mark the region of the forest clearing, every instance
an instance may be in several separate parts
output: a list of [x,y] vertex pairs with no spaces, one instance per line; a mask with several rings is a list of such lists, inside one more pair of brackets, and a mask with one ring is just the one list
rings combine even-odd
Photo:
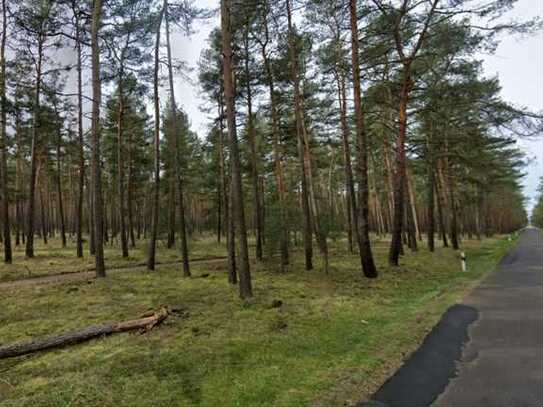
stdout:
[[[427,342],[446,322],[459,336],[446,353],[448,367],[432,400],[459,380],[462,351],[469,341],[469,331],[491,319],[503,298],[518,289],[515,310],[522,316],[525,294],[538,306],[538,247],[543,245],[539,232],[526,226],[543,227],[543,180],[534,210],[533,164],[538,153],[526,147],[543,133],[543,115],[534,107],[507,100],[499,75],[490,73],[484,57],[496,54],[502,40],[538,38],[543,26],[537,14],[516,14],[517,0],[0,0],[0,264],[0,406],[364,406],[418,357],[429,353]],[[466,326],[448,312],[458,304],[476,317]]]

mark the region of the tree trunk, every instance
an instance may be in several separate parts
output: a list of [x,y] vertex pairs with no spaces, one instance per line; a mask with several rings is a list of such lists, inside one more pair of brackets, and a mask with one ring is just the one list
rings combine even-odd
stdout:
[[155,117],[154,140],[154,185],[152,197],[152,213],[151,222],[152,220],[147,266],[148,270],[154,270],[156,259],[156,242],[158,233],[160,193],[160,114],[159,91],[160,47],[160,36],[162,21],[164,13],[164,8],[162,8],[159,18],[157,22],[154,63],[154,103]]
[[[219,114],[218,123],[219,127],[218,140],[218,153],[219,179],[220,198],[222,205],[222,213],[219,213],[219,222],[222,226],[220,229],[224,232],[228,233],[227,228],[228,230],[227,220],[228,216],[228,202],[227,185],[224,149],[224,114],[223,99],[222,82],[221,85],[221,91],[218,100],[218,116]],[[220,243],[220,236],[217,237]]]
[[406,192],[405,201],[405,213],[407,222],[407,226],[408,242],[410,249],[415,252],[418,250],[417,243],[416,223],[415,220],[414,212],[412,209],[413,204],[411,200],[412,196],[410,192],[410,188],[409,183],[407,175],[405,179],[406,184],[405,186]]
[[75,344],[90,340],[90,339],[104,337],[116,333],[138,330],[148,331],[163,322],[171,313],[169,309],[165,307],[150,315],[146,315],[139,319],[88,327],[81,330],[73,331],[42,339],[38,339],[6,346],[0,347],[0,359],[3,359],[25,355],[45,350],[52,349]]
[[239,260],[237,265],[239,270],[239,278],[240,298],[247,298],[252,297],[252,287],[248,251],[243,194],[240,159],[236,125],[235,95],[234,80],[235,74],[232,63],[233,55],[231,40],[231,0],[222,0],[221,9],[222,42],[223,56],[223,70],[228,129],[230,144],[230,156],[232,167],[232,196],[233,212],[235,216],[236,232],[238,236],[239,250]]
[[397,139],[396,150],[396,167],[394,183],[394,210],[392,238],[389,254],[389,261],[390,265],[399,266],[399,259],[402,248],[402,230],[405,206],[406,162],[406,154],[405,145],[406,141],[408,120],[407,111],[412,84],[411,69],[410,65],[404,65],[403,72],[403,80],[402,89],[400,95],[399,122],[399,135]]
[[412,176],[409,168],[407,168],[406,177],[406,186],[410,203],[409,208],[413,221],[413,225],[415,233],[415,237],[422,241],[422,237],[420,229],[419,222],[415,192],[413,188]]
[[454,250],[459,250],[460,248],[458,230],[458,216],[457,212],[455,191],[454,184],[454,180],[449,163],[447,161],[446,165],[447,167],[446,171],[447,181],[446,179],[449,196],[450,204],[450,238],[452,246]]
[[[57,166],[57,187],[59,218],[62,247],[65,248],[67,244],[66,237],[65,225],[64,206],[62,190],[62,174],[61,153],[62,135],[60,122],[59,121],[57,132],[58,132],[57,147],[56,154],[57,152],[57,158],[56,162]],[[59,114],[57,111],[57,115]]]
[[6,66],[5,53],[7,30],[7,9],[6,0],[2,0],[2,14],[3,18],[2,27],[2,40],[0,46],[0,105],[1,110],[0,159],[0,187],[2,198],[2,205],[1,212],[3,231],[4,257],[4,261],[7,265],[12,263],[11,233],[10,229],[9,208],[9,191],[8,180],[7,157],[7,138],[6,131],[7,109],[6,86]]
[[[356,195],[354,185],[355,184],[353,172],[350,145],[350,132],[347,115],[347,99],[345,75],[341,70],[338,70],[338,83],[342,136],[344,160],[344,167],[347,195],[348,203],[347,208],[348,212],[349,232],[349,244],[350,252],[353,252],[352,238],[354,237],[357,243],[357,247],[360,247],[360,240],[358,226],[358,211],[356,199]],[[354,224],[355,228],[352,228],[352,224]]]
[[26,243],[25,254],[27,258],[34,258],[34,232],[35,210],[35,203],[36,199],[35,194],[37,171],[37,160],[38,128],[40,124],[40,100],[42,80],[42,69],[43,47],[43,43],[40,36],[38,44],[38,52],[36,64],[36,80],[33,107],[33,121],[31,141],[31,164],[29,185],[28,204],[26,216],[27,220]]
[[24,213],[22,196],[23,196],[24,175],[23,170],[23,157],[22,144],[21,113],[17,108],[15,114],[15,132],[17,149],[16,158],[16,203],[15,201],[16,209],[16,246],[20,246],[21,242],[25,245],[24,224],[23,215]]
[[134,231],[134,226],[133,199],[134,194],[133,171],[133,145],[132,132],[129,132],[128,137],[128,163],[127,186],[127,207],[128,227],[128,231],[130,239],[130,244],[132,248],[136,248],[136,239]]
[[101,23],[102,5],[102,0],[93,0],[91,39],[92,59],[92,86],[93,92],[92,115],[92,160],[93,182],[94,240],[96,277],[106,277],[103,245],[104,233],[103,205],[102,198],[100,145],[101,133],[100,113],[101,95],[100,56],[99,40],[98,35]]
[[[281,155],[280,127],[275,93],[274,76],[273,68],[269,61],[267,53],[266,46],[269,41],[269,35],[267,18],[268,4],[266,0],[266,15],[264,21],[265,41],[261,45],[261,49],[268,85],[270,98],[273,140],[273,151],[275,175],[277,187],[277,195],[280,214],[280,224],[281,234],[280,239],[281,267],[282,271],[290,263],[289,254],[289,242],[287,221],[286,216],[287,212],[286,205],[287,194],[285,186],[283,165]],[[306,257],[306,266],[307,264],[307,255]]]
[[76,251],[78,259],[83,257],[83,240],[82,236],[83,218],[84,193],[85,173],[84,142],[83,119],[83,99],[82,62],[81,35],[80,16],[78,11],[77,13],[73,7],[74,12],[76,32],[77,71],[78,113],[78,139],[79,143],[78,147],[79,161],[79,177],[76,216]]
[[181,161],[180,157],[179,134],[178,118],[173,79],[173,69],[171,52],[170,35],[168,12],[168,1],[164,0],[164,8],[166,15],[166,35],[168,62],[168,71],[170,91],[172,115],[173,132],[175,155],[174,165],[175,169],[175,189],[177,196],[179,212],[180,233],[181,245],[181,249],[183,261],[183,273],[185,277],[191,276],[190,269],[186,225],[186,219],[184,197],[184,188],[182,175],[180,172]]
[[263,258],[262,239],[262,213],[260,193],[259,182],[258,163],[258,159],[256,141],[256,130],[254,126],[254,120],[252,104],[252,92],[251,81],[252,77],[249,65],[250,60],[249,49],[249,22],[246,25],[244,40],[245,50],[245,70],[246,80],[247,102],[247,131],[251,155],[250,156],[253,193],[255,213],[256,245],[256,257],[260,262]]
[[440,230],[441,235],[444,247],[449,247],[447,235],[447,230],[444,216],[443,211],[444,204],[443,203],[444,199],[441,191],[439,177],[435,179],[435,173],[436,169],[434,166],[434,171],[435,187],[438,215]]
[[305,129],[304,118],[302,110],[297,47],[295,41],[291,10],[291,0],[286,0],[287,15],[288,21],[288,39],[291,63],[291,78],[293,82],[294,90],[294,109],[296,128],[298,149],[302,186],[302,206],[304,217],[304,245],[306,257],[306,270],[310,270],[313,268],[312,259],[312,225],[316,233],[319,247],[324,257],[325,266],[325,270],[328,271],[328,256],[326,242],[322,237],[318,221],[316,210],[316,204],[313,193],[313,188],[311,162],[309,142]]
[[426,153],[427,169],[427,197],[428,219],[428,247],[430,252],[435,252],[435,185],[434,156],[432,127],[430,125],[427,135]]
[[[236,256],[235,255],[235,229],[234,218],[232,210],[232,199],[231,192],[232,188],[228,188],[229,182],[229,175],[227,174],[224,147],[224,123],[223,90],[221,81],[221,89],[218,106],[219,110],[219,136],[218,144],[219,172],[223,205],[224,219],[224,223],[223,228],[226,232],[228,260],[228,280],[230,284],[237,284]],[[231,174],[231,167],[229,166],[228,174]]]
[[118,178],[118,196],[119,200],[118,205],[118,211],[120,227],[121,246],[122,258],[129,258],[128,241],[126,226],[125,195],[124,171],[125,167],[124,154],[124,113],[125,109],[124,92],[124,66],[124,49],[121,58],[121,67],[118,80],[119,81],[118,88],[118,105],[117,128],[117,156]]
[[360,76],[359,49],[357,0],[350,0],[351,45],[354,95],[354,104],[356,120],[356,128],[358,144],[358,178],[359,182],[358,193],[359,197],[358,202],[358,217],[359,249],[362,271],[367,278],[376,278],[378,274],[374,261],[369,236],[369,199],[367,145],[367,138],[364,126],[364,119],[363,115]]
[[[44,245],[48,245],[47,230],[47,221],[44,201],[43,194],[43,186],[41,180],[40,180],[38,185],[39,185],[38,191],[40,203],[41,231],[43,241]],[[41,177],[43,178],[46,176],[44,175]]]
[[[169,178],[168,205],[168,227],[167,248],[170,249],[175,246],[175,239],[176,217],[176,213],[175,190],[175,180],[173,174],[168,174]],[[175,164],[171,163],[171,168]],[[175,135],[172,136],[175,137]]]
[[[238,283],[237,265],[236,256],[236,225],[234,220],[235,216],[234,212],[233,193],[233,189],[231,186],[228,190],[227,222],[227,239],[228,261],[228,280],[230,284],[234,285]],[[230,159],[229,164],[230,181],[232,177],[232,162]]]

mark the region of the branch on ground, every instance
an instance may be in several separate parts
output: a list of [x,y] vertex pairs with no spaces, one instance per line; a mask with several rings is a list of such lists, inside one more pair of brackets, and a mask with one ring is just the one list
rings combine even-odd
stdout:
[[0,359],[15,357],[50,349],[58,348],[83,342],[99,337],[111,335],[111,334],[138,330],[142,333],[148,332],[166,320],[175,311],[167,307],[162,307],[158,311],[146,314],[138,319],[120,322],[109,323],[102,325],[92,326],[79,330],[69,332],[47,338],[35,339],[28,341],[0,347]]

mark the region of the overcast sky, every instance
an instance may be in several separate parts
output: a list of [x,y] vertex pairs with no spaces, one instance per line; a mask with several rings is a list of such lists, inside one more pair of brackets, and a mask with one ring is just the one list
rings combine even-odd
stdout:
[[[503,98],[519,107],[526,107],[536,112],[543,112],[543,99],[541,95],[543,88],[543,33],[527,38],[504,37],[499,48],[495,54],[490,56],[480,56],[486,61],[484,65],[487,76],[499,76],[503,90]],[[189,38],[177,37],[173,43],[175,55],[187,61],[190,66],[196,67],[202,49],[207,46],[206,41],[210,32],[219,22],[218,16],[213,20],[195,27],[197,32]],[[196,81],[196,70],[192,74],[194,85],[178,80],[177,91],[179,99],[192,122],[194,130],[203,136],[210,121],[198,108],[203,103]],[[527,169],[528,174],[525,180],[526,190],[526,196],[534,199],[539,178],[543,176],[543,134],[541,140],[520,142],[521,146],[529,155],[532,162]],[[515,9],[509,16],[520,19],[526,19],[538,16],[543,16],[543,0],[519,0]],[[218,7],[220,0],[200,0],[196,3],[201,7]]]

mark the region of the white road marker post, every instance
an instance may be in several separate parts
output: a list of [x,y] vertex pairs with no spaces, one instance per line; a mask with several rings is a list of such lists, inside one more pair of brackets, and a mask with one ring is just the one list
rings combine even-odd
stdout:
[[461,252],[460,257],[461,260],[462,272],[467,272],[466,256],[465,252]]

